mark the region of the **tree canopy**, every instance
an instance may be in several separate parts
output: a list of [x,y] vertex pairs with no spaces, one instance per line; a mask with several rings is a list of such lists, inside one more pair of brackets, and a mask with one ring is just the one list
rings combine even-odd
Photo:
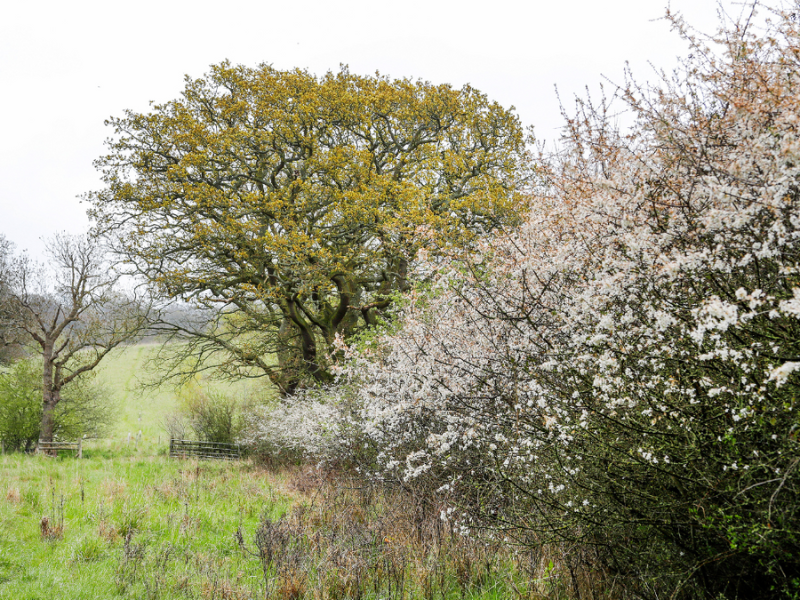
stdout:
[[14,245],[0,232],[0,364],[8,363],[21,356],[23,352],[21,340],[14,335],[14,329],[11,324],[10,317],[14,309],[10,286],[12,282],[12,269],[14,254]]
[[280,71],[266,64],[251,68],[221,63],[201,79],[187,79],[180,99],[153,106],[149,113],[129,112],[108,122],[114,129],[108,153],[96,162],[108,187],[88,195],[99,229],[112,234],[130,265],[166,298],[191,302],[212,311],[213,320],[194,327],[163,322],[161,326],[189,338],[181,364],[191,354],[197,368],[211,356],[230,373],[267,374],[287,393],[304,378],[328,381],[335,336],[349,337],[377,319],[390,305],[393,291],[406,289],[410,262],[421,247],[436,249],[445,243],[468,242],[473,236],[516,221],[525,203],[519,189],[526,173],[525,138],[516,116],[468,86],[460,89],[425,82],[353,75],[345,68],[318,78],[305,71]]

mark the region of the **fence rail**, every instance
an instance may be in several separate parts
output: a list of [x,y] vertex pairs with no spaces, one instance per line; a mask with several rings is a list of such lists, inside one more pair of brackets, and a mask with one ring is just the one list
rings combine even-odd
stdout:
[[241,447],[237,444],[231,444],[212,442],[205,442],[185,440],[170,439],[170,458],[180,458],[184,459],[188,458],[211,459],[236,460],[241,458]]
[[38,452],[45,455],[56,456],[58,452],[63,450],[70,451],[78,458],[82,458],[82,440],[79,439],[77,442],[38,442]]

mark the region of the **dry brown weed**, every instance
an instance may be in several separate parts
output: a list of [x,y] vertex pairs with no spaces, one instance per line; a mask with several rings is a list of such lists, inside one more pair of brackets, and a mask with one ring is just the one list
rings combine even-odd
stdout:
[[98,535],[110,544],[116,543],[121,537],[118,527],[114,524],[109,522],[104,519],[101,519],[98,524]]
[[63,537],[64,531],[63,523],[55,524],[46,516],[42,516],[40,523],[40,536],[42,540],[50,541],[64,538]]
[[100,485],[100,490],[102,494],[108,501],[113,502],[116,498],[125,494],[128,486],[127,482],[117,479],[104,479]]

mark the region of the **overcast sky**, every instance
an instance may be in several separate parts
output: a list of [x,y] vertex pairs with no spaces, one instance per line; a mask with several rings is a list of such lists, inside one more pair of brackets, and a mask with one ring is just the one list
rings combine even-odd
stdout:
[[[127,109],[146,111],[149,101],[163,102],[180,96],[184,74],[201,77],[210,65],[225,60],[252,66],[265,61],[280,69],[305,68],[318,75],[348,63],[352,72],[418,78],[459,87],[468,83],[506,106],[515,106],[524,125],[534,125],[538,139],[557,139],[560,116],[554,85],[566,104],[587,85],[594,87],[604,77],[619,83],[627,60],[640,81],[655,78],[649,62],[670,70],[686,47],[663,19],[667,0],[500,0],[466,1],[412,0],[389,2],[300,0],[277,2],[270,0],[138,0],[129,2],[30,0],[5,4],[0,22],[0,116],[0,233],[38,257],[42,249],[41,239],[58,231],[77,233],[87,230],[86,207],[77,196],[101,185],[92,163],[104,150],[103,141],[110,133],[102,121]],[[717,3],[711,0],[672,0],[671,6],[699,30],[709,32],[717,28]],[[723,4],[735,15],[741,10],[725,0]]]

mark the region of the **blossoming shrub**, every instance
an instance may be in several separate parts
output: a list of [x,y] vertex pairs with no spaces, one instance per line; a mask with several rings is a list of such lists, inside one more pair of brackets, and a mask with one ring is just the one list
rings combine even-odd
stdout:
[[361,467],[371,447],[370,440],[362,435],[359,426],[353,418],[352,406],[342,387],[336,395],[326,390],[309,389],[300,391],[289,399],[284,399],[275,405],[265,405],[256,407],[240,440],[263,460],[272,463],[280,463],[302,461],[315,461],[333,465],[351,464],[357,459]]
[[617,133],[604,108],[582,103],[558,155],[544,162],[542,184],[526,223],[515,233],[496,237],[468,258],[428,265],[438,275],[404,310],[401,328],[383,338],[384,350],[360,355],[353,362],[366,433],[379,445],[381,468],[403,480],[428,480],[433,489],[458,489],[464,524],[501,529],[525,544],[558,538],[595,548],[592,562],[624,581],[632,597],[800,597],[800,492],[797,397],[800,372],[800,39],[794,15],[775,12],[760,29],[746,20],[730,25],[706,45],[674,17],[673,23],[692,45],[692,53],[675,75],[653,89],[631,85],[620,95],[636,119],[629,132]]

